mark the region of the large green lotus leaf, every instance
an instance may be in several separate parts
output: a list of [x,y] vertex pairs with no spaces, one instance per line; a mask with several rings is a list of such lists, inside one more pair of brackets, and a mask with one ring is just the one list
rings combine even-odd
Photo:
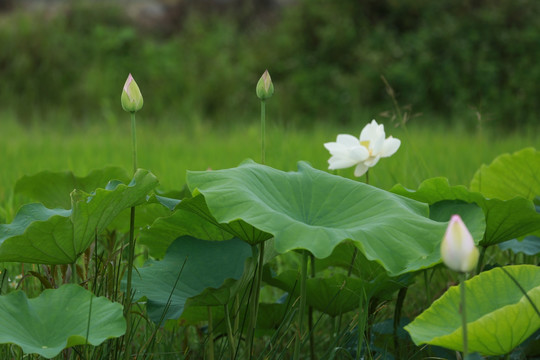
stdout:
[[486,223],[486,227],[484,238],[480,241],[479,245],[486,247],[492,245],[508,240],[529,234],[540,229],[540,214],[536,212],[534,205],[530,200],[523,198],[514,198],[509,200],[487,199],[481,193],[469,191],[465,186],[450,186],[446,178],[432,178],[421,183],[417,190],[410,190],[405,188],[401,185],[394,186],[390,191],[400,195],[430,204],[434,204],[444,200],[458,200],[470,203],[475,203],[483,210]]
[[428,218],[428,207],[424,204],[398,196],[371,186],[314,169],[307,164],[299,162],[299,172],[285,172],[250,162],[233,169],[201,172],[188,172],[187,183],[192,191],[198,190],[205,198],[210,212],[221,223],[227,224],[241,220],[275,237],[275,249],[281,253],[295,249],[306,249],[319,258],[327,257],[340,242],[351,239],[369,260],[378,260],[390,274],[394,275],[429,267],[440,261],[439,246],[447,224],[433,221]]
[[63,349],[77,345],[90,344],[97,346],[107,339],[122,336],[126,330],[126,325],[121,304],[112,302],[104,297],[96,297],[92,293],[77,285],[68,284],[56,289],[49,289],[44,291],[36,298],[28,299],[23,291],[16,291],[0,297],[0,343],[12,343],[20,346],[26,354],[33,353],[38,354],[46,358],[51,358],[59,354]]
[[252,245],[271,239],[272,235],[257,228],[249,224],[242,220],[237,220],[224,223],[217,221],[209,209],[204,197],[198,193],[196,191],[192,201],[187,201],[180,206],[185,210],[193,212],[199,216],[206,219],[209,222],[238,238]]
[[504,154],[496,158],[489,166],[483,165],[480,168],[475,174],[470,185],[471,190],[480,192],[488,198],[495,198],[506,200],[519,196],[531,200],[540,194],[540,152],[532,148],[527,148],[512,154]]
[[[209,288],[217,289],[215,293],[207,292],[205,302],[200,297],[197,304],[214,305],[222,305],[229,300],[230,294],[223,294],[222,285],[230,289],[231,283],[225,281],[240,279],[243,275],[247,259],[253,256],[251,246],[238,239],[223,241],[207,241],[194,238],[190,236],[183,236],[173,242],[162,261],[150,261],[133,277],[133,287],[135,291],[135,298],[147,297],[147,309],[150,319],[157,323],[162,319],[176,319],[182,314],[186,301],[199,295]],[[170,305],[166,310],[169,299]]]
[[[469,351],[487,355],[502,355],[508,353],[540,328],[540,318],[529,301],[510,277],[499,268],[495,268],[477,275],[466,282],[466,311],[467,315]],[[405,328],[410,334],[416,345],[425,344],[437,345],[462,352],[462,331],[461,318],[459,314],[460,300],[459,286],[454,286]],[[517,265],[504,267],[526,292],[534,304],[540,304],[540,267],[529,265]]]
[[127,173],[124,169],[117,167],[104,167],[106,168],[94,170],[84,177],[79,177],[69,171],[59,172],[44,171],[30,176],[25,176],[18,180],[15,186],[15,193],[20,193],[29,197],[34,201],[40,202],[49,208],[60,208],[69,209],[71,205],[70,193],[75,189],[90,192],[97,188],[102,188],[106,186],[110,180],[115,179],[127,183],[130,179]]
[[178,237],[187,235],[204,240],[226,240],[230,239],[234,236],[216,224],[215,218],[208,219],[208,214],[192,210],[193,207],[200,208],[204,205],[191,203],[204,203],[204,198],[200,195],[193,198],[185,199],[181,202],[177,203],[172,213],[170,211],[168,216],[157,218],[150,227],[142,230],[139,237],[139,243],[147,246],[151,255],[155,258],[163,258],[167,249]]
[[157,184],[155,176],[146,170],[138,170],[133,179],[128,185],[117,182],[111,183],[104,189],[97,189],[91,194],[78,190],[73,191],[71,195],[73,205],[71,210],[57,209],[49,209],[40,204],[30,204],[22,206],[11,224],[0,225],[0,261],[26,262],[46,264],[66,264],[73,263],[78,257],[94,240],[96,232],[99,235],[122,210],[136,205],[144,201],[146,196]]

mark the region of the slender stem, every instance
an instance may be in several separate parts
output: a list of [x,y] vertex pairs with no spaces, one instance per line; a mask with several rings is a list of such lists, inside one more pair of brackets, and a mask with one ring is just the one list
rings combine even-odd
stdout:
[[76,261],[71,264],[71,272],[72,272],[71,276],[71,280],[73,284],[78,284],[78,279],[77,268]]
[[255,296],[256,294],[255,303],[255,321],[257,320],[259,305],[260,291],[260,287],[262,283],[262,279],[264,262],[265,242],[261,242],[259,246],[258,270],[257,277],[256,289]]
[[261,164],[265,164],[265,100],[261,100]]
[[[132,325],[131,320],[132,284],[132,273],[135,249],[134,233],[135,223],[135,207],[132,206],[130,214],[130,227],[129,234],[127,279],[125,299],[124,308],[125,306],[126,328],[126,335],[129,339],[131,332],[131,327]],[[136,130],[136,121],[135,112],[131,112],[132,151],[133,157],[133,173],[137,172],[137,153]],[[126,346],[125,359],[129,359],[130,355],[129,346]]]
[[[360,299],[358,322],[357,331],[358,329],[358,336],[357,351],[356,358],[359,359],[361,358],[362,345],[364,340],[365,334],[366,325],[368,316],[368,311],[369,301],[365,292],[365,289],[363,289],[363,293]],[[366,339],[366,343],[370,340]]]
[[238,292],[235,296],[234,301],[234,326],[233,331],[235,334],[238,330],[239,326],[240,315],[239,317],[240,305],[239,295]]
[[[313,322],[313,307],[309,305],[308,310],[308,328],[309,334],[310,354],[310,358],[311,360],[315,360],[316,359],[315,350],[315,343],[313,327],[314,327]],[[315,262],[315,258],[312,253],[311,255],[310,253],[310,268],[311,272],[310,276],[311,278],[315,278],[316,273]]]
[[355,265],[356,258],[358,254],[358,248],[355,246],[349,267],[347,275],[349,278],[352,274],[352,272],[354,268],[354,263]]
[[463,359],[466,359],[468,355],[468,338],[467,327],[466,304],[466,286],[465,282],[466,278],[466,274],[459,274],[460,280],[460,286],[461,304],[460,308],[462,321],[463,339]]
[[424,271],[423,269],[424,281],[425,290],[426,298],[426,305],[428,308],[431,303],[431,298],[429,282],[427,269],[425,269]]
[[231,359],[233,360],[236,358],[235,351],[235,342],[231,323],[229,310],[228,305],[229,304],[225,304],[224,307],[226,324],[227,330],[227,334],[231,355]]
[[137,170],[137,149],[136,128],[136,121],[135,112],[131,112],[131,123],[132,143],[132,148],[133,168],[133,172],[134,174]]
[[213,331],[213,327],[212,310],[210,306],[207,307],[208,313],[208,332],[209,340],[208,359],[210,360],[214,360],[214,341],[213,337],[214,337]]
[[303,333],[304,314],[306,305],[306,292],[307,274],[308,252],[309,251],[303,250],[301,268],[300,291],[300,300],[298,318],[298,330],[295,345],[294,355],[293,359],[298,360],[300,355]]
[[399,290],[395,308],[394,312],[393,331],[394,345],[395,349],[394,351],[398,359],[400,358],[400,347],[398,335],[397,333],[400,325],[401,315],[402,310],[404,302],[408,289],[407,287],[404,287]]
[[483,246],[480,251],[479,259],[478,262],[476,270],[476,274],[479,274],[481,271],[483,266],[483,262],[485,257],[486,249],[487,251],[487,246]]
[[[353,253],[350,264],[348,269],[347,276],[349,277],[351,276],[354,269],[354,265],[358,254],[358,249],[359,248],[355,247]],[[341,328],[343,313],[340,313],[338,317],[338,321],[337,332],[339,333],[341,330]],[[367,172],[366,175],[367,177]]]
[[251,296],[252,302],[250,299],[251,317],[250,326],[248,330],[248,350],[249,356],[253,356],[253,350],[254,334],[255,332],[258,314],[259,302],[260,288],[262,281],[262,274],[264,262],[264,255],[265,243],[261,242],[258,247],[258,252],[259,254],[256,267],[254,276],[252,289]]
[[87,327],[86,331],[85,348],[86,358],[89,359],[89,353],[88,355],[89,348],[89,344],[88,340],[90,331],[91,319],[92,311],[93,295],[91,292],[90,296],[90,300],[88,318]]

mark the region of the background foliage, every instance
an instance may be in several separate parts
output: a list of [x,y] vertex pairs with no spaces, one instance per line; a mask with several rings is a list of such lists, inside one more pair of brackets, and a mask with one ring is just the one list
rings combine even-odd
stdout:
[[316,121],[347,123],[376,116],[392,107],[380,75],[386,76],[401,105],[413,104],[412,113],[437,114],[440,120],[475,124],[479,115],[495,126],[515,129],[537,123],[540,70],[540,29],[537,25],[540,4],[537,0],[455,1],[411,0],[407,1],[299,0],[290,2],[206,1],[163,1],[158,6],[164,13],[157,20],[140,11],[137,18],[127,4],[114,1],[89,4],[81,1],[46,12],[12,11],[1,15],[0,28],[0,108],[28,121],[44,118],[89,121],[98,117],[107,121],[115,121],[121,110],[116,101],[128,72],[133,73],[145,96],[145,115],[158,119],[203,119],[218,123],[242,120],[257,113],[257,103],[252,101],[255,83],[266,67],[274,79],[281,122],[306,124]]

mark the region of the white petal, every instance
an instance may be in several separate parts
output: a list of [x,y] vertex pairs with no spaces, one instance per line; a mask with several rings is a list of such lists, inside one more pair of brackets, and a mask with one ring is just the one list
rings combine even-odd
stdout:
[[373,156],[368,159],[364,161],[364,164],[369,167],[372,167],[376,165],[380,159],[380,157],[378,154],[377,156]]
[[360,141],[370,141],[378,136],[379,131],[379,127],[375,120],[372,120],[372,122],[366,125],[362,130],[360,136]]
[[379,156],[383,149],[383,147],[385,140],[384,136],[384,132],[382,133],[379,132],[377,137],[371,140],[370,145],[371,155],[374,156]]
[[362,162],[368,158],[369,157],[369,153],[367,149],[363,146],[360,145],[349,149],[349,155],[351,158],[356,160],[356,162]]
[[337,137],[337,143],[342,144],[346,146],[352,147],[353,146],[358,146],[359,144],[359,139],[351,135],[347,134],[339,134]]
[[337,153],[346,153],[348,148],[345,145],[337,143],[338,142],[328,142],[330,143],[325,143],[324,146],[332,155],[335,155]]
[[357,161],[354,160],[349,158],[343,157],[332,156],[328,161],[329,165],[329,169],[331,170],[348,168],[357,164]]
[[401,143],[399,139],[393,138],[391,135],[389,138],[385,140],[383,145],[382,148],[381,156],[384,157],[388,157],[394,154],[399,148]]
[[354,174],[357,177],[359,177],[366,173],[369,168],[365,165],[362,163],[361,163],[357,165],[355,169]]

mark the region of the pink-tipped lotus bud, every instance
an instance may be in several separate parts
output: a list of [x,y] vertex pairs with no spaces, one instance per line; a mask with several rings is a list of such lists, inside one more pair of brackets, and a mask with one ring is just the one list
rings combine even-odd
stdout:
[[261,77],[258,82],[256,88],[256,93],[259,99],[264,100],[268,99],[272,96],[274,92],[274,88],[270,75],[267,70],[266,70]]
[[143,106],[143,98],[139,88],[137,84],[131,74],[129,74],[122,91],[121,99],[121,103],[124,110],[128,112],[136,112],[140,110]]
[[478,263],[479,252],[469,231],[459,215],[453,215],[449,223],[441,245],[441,252],[442,258],[447,267],[455,271],[464,273],[472,271]]

